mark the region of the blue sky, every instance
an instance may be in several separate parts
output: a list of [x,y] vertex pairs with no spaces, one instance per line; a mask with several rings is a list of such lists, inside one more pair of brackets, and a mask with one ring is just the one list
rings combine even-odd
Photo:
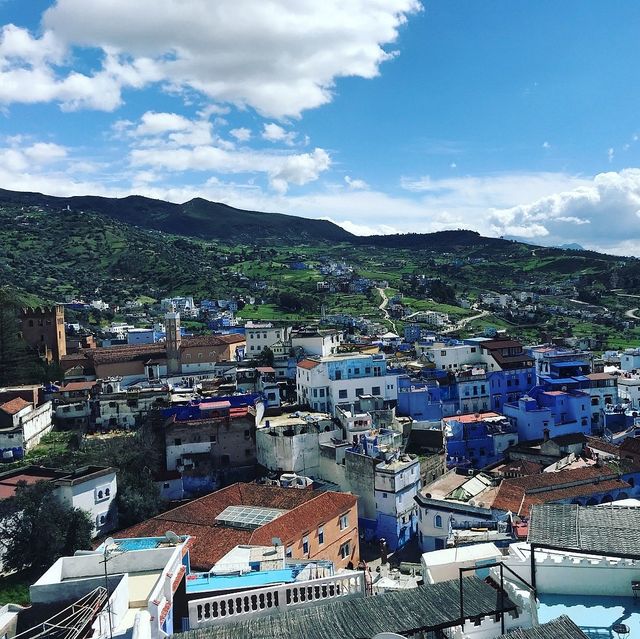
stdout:
[[420,231],[467,227],[486,234],[518,237],[542,244],[576,242],[594,248],[635,256],[640,248],[640,124],[638,114],[640,87],[636,79],[639,54],[640,4],[623,1],[424,0],[223,0],[213,3],[203,0],[2,0],[0,8],[0,187],[65,195],[89,193],[120,196],[135,193],[181,202],[199,196],[241,207],[328,218],[357,233]]

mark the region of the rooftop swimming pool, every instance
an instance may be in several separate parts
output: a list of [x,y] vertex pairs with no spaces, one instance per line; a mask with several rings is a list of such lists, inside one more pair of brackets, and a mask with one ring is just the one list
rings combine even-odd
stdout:
[[207,573],[194,573],[187,576],[186,587],[187,593],[195,593],[252,588],[282,583],[290,583],[294,581],[298,572],[294,567],[277,570],[254,571],[239,575],[214,575]]
[[[617,639],[628,636],[629,639],[640,638],[640,598],[636,600],[632,597],[580,596],[563,595],[539,595],[538,619],[541,624],[565,614],[573,620],[590,639]],[[620,635],[613,630],[614,624],[625,624],[630,631],[629,635]]]

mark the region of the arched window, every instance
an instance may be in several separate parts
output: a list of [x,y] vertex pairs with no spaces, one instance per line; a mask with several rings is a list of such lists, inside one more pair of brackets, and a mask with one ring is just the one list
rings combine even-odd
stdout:
[[106,488],[105,491],[105,496],[110,496],[110,488]]
[[442,528],[442,516],[438,514],[438,515],[435,516],[434,521],[434,526],[438,528]]

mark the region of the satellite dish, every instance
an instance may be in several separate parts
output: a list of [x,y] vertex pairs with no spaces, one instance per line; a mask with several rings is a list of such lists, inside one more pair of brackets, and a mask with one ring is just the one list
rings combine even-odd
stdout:
[[281,538],[277,537],[273,537],[271,541],[272,545],[276,547],[278,546],[282,546],[282,542]]
[[104,544],[105,549],[107,549],[115,544],[115,541],[113,537],[109,537],[105,539]]
[[255,420],[255,426],[258,427],[261,423],[265,413],[265,405],[263,401],[258,401],[255,406],[256,411]]
[[169,530],[165,532],[165,537],[168,541],[170,543],[174,545],[180,544],[182,541],[180,537],[174,532]]

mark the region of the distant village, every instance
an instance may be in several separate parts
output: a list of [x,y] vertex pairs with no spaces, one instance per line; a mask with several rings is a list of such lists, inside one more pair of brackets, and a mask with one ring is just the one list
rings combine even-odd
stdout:
[[[189,296],[163,299],[153,313],[136,303],[125,304],[133,321],[99,327],[68,319],[71,311],[114,310],[102,300],[66,302],[49,307],[22,309],[19,320],[22,338],[47,362],[58,367],[60,378],[45,385],[8,385],[0,389],[0,471],[0,502],[15,497],[18,487],[47,482],[57,499],[89,514],[94,546],[60,558],[30,584],[30,608],[6,604],[0,614],[1,637],[166,637],[179,632],[189,637],[359,637],[394,636],[459,639],[594,637],[583,633],[562,611],[562,602],[578,597],[625,598],[631,607],[640,589],[640,546],[636,543],[640,509],[640,349],[601,351],[593,340],[550,336],[545,343],[526,344],[493,327],[461,340],[449,336],[460,325],[443,312],[411,310],[395,295],[380,307],[384,320],[325,313],[314,324],[242,320],[237,299],[197,300]],[[55,432],[71,432],[89,441],[143,430],[153,432],[162,462],[151,477],[163,506],[158,514],[124,527],[118,518],[118,468],[98,464],[68,470],[29,463],[30,456]],[[539,308],[539,292],[522,291],[458,301],[463,308],[509,310],[512,316],[532,319]],[[340,291],[338,280],[351,272],[347,263],[325,264],[327,280],[317,284],[318,291]],[[348,290],[386,289],[388,283],[349,278]],[[188,328],[194,318],[206,323],[205,333]],[[402,334],[393,331],[393,318],[403,319]]]

